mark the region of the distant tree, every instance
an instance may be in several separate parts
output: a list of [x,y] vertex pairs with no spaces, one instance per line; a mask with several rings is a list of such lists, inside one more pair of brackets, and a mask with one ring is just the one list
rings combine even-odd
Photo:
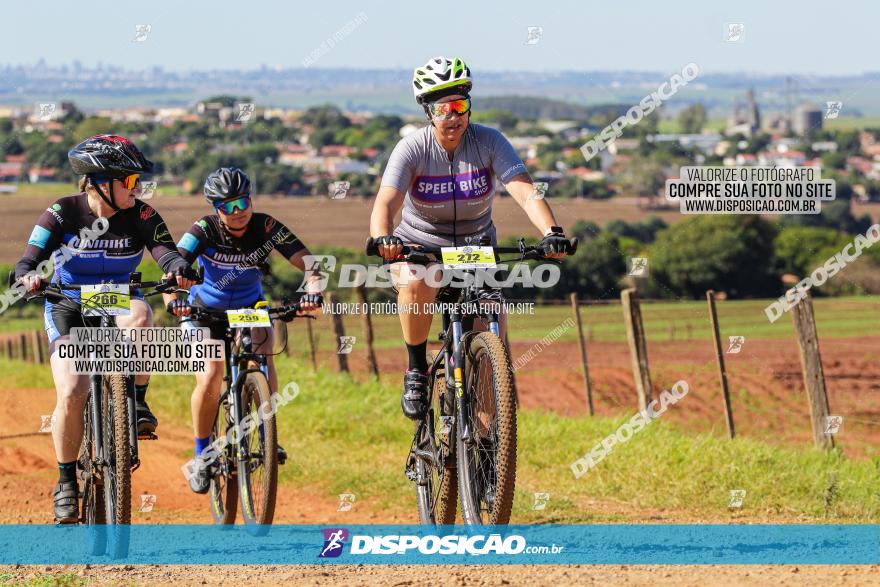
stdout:
[[846,161],[847,157],[845,154],[837,152],[824,152],[821,156],[823,170],[830,169],[839,169],[841,170],[846,168]]
[[115,133],[115,126],[108,117],[95,117],[93,116],[85,119],[75,127],[73,133],[75,142],[79,142],[89,137],[101,134],[111,134]]
[[851,209],[851,187],[845,184],[849,189],[848,193],[845,189],[843,195],[838,195],[838,199],[828,202],[823,202],[820,214],[789,215],[783,216],[778,223],[783,227],[796,226],[810,226],[831,228],[849,234],[864,233],[873,223],[869,214],[865,214],[858,218],[853,215]]
[[475,111],[472,115],[471,120],[476,123],[492,124],[498,126],[502,131],[506,131],[515,128],[519,120],[514,114],[509,111],[495,108],[484,111]]
[[847,242],[851,242],[851,237],[833,228],[810,226],[791,226],[779,232],[774,241],[775,254],[780,271],[800,276],[805,276],[817,266],[823,263],[826,258],[818,258],[820,252],[831,247],[839,251]]
[[679,125],[682,133],[696,134],[701,132],[707,120],[707,116],[705,107],[701,101],[685,108],[679,113],[678,118]]
[[336,130],[351,126],[351,122],[337,106],[327,105],[311,107],[304,112],[302,116],[302,120],[307,123],[312,125],[318,129],[329,129]]
[[648,249],[652,294],[668,297],[669,295],[702,298],[708,289],[724,291],[731,297],[769,297],[778,295],[780,285],[774,266],[773,244],[777,231],[773,225],[757,216],[702,216],[682,221],[659,233],[657,239]]
[[575,222],[570,231],[572,237],[576,237],[582,241],[592,239],[600,233],[600,226],[591,220],[584,220],[582,219]]
[[620,180],[624,192],[638,196],[648,197],[653,199],[665,185],[666,176],[661,165],[655,161],[641,157],[635,157],[629,163]]

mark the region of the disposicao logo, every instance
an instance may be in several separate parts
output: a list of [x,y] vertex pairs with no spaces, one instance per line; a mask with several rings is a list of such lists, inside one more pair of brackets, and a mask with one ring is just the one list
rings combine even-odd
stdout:
[[329,558],[338,557],[342,554],[344,544],[349,538],[349,530],[342,528],[332,528],[328,529],[323,529],[324,541],[323,548],[318,558]]

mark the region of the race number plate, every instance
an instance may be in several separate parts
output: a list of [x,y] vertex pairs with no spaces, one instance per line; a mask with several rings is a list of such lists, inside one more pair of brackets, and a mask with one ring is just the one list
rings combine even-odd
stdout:
[[245,308],[247,309],[229,310],[226,311],[230,328],[261,327],[271,327],[272,323],[267,310],[261,309],[255,309]]
[[463,247],[442,247],[441,251],[444,268],[453,269],[492,268],[496,266],[493,248],[488,246],[482,247],[477,247],[465,246]]
[[87,316],[95,316],[108,315],[117,316],[130,314],[130,294],[128,285],[106,284],[82,285],[81,292],[82,315]]

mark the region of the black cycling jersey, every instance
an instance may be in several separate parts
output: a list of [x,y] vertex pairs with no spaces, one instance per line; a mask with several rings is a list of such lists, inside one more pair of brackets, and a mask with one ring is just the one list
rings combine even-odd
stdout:
[[177,246],[180,253],[189,264],[196,258],[204,269],[204,281],[190,289],[190,302],[216,309],[233,309],[251,306],[262,297],[262,275],[260,268],[266,261],[272,251],[276,250],[287,259],[305,248],[298,238],[281,222],[266,214],[254,212],[245,232],[241,237],[234,237],[221,227],[218,215],[208,215],[198,220],[180,240]]
[[178,252],[164,221],[154,208],[138,199],[132,208],[118,211],[108,218],[109,226],[106,232],[94,238],[81,240],[82,230],[92,230],[97,217],[88,205],[88,198],[85,192],[59,199],[42,214],[32,232],[23,256],[16,266],[16,278],[20,277],[33,270],[51,255],[55,266],[52,282],[83,284],[94,284],[103,282],[126,283],[130,273],[135,271],[142,258],[145,246],[165,273],[187,265]]

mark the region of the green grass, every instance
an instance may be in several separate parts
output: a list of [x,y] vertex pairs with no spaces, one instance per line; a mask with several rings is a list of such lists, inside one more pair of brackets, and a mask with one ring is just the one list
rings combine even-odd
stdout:
[[[813,299],[820,339],[874,336],[880,329],[880,304],[875,297],[837,297]],[[676,339],[710,340],[711,334],[706,301],[680,301],[642,302],[643,321],[649,340],[659,342]],[[793,339],[794,334],[791,317],[787,314],[772,324],[767,319],[763,310],[771,300],[733,300],[716,302],[722,336],[735,334],[757,339]],[[573,315],[569,304],[536,306],[534,315],[510,315],[509,320],[511,340],[527,341],[540,339]],[[622,310],[619,302],[611,304],[580,306],[585,335],[597,342],[626,342]],[[401,345],[399,318],[395,315],[380,314],[372,316],[375,349],[398,349]],[[42,312],[30,316],[20,313],[17,305],[0,318],[0,333],[24,332],[43,328]],[[313,324],[315,333],[322,340],[321,348],[328,348],[326,342],[333,338],[328,317]],[[358,336],[362,331],[362,317],[357,314],[343,317],[346,332]],[[566,329],[558,340],[575,343],[578,335],[576,329]],[[294,322],[291,335],[304,336],[304,325]],[[436,318],[431,340],[435,340],[440,323]]]
[[[880,302],[870,297],[815,298],[814,303],[818,331],[822,339],[871,336],[880,330]],[[642,302],[643,323],[649,340],[658,342],[669,340],[671,335],[678,341],[687,338],[709,340],[711,336],[707,304],[704,300],[694,301]],[[774,323],[770,323],[763,310],[772,300],[732,300],[716,302],[722,336],[727,333],[762,339],[793,339],[794,334],[791,317],[787,314]],[[535,314],[509,315],[510,339],[523,341],[541,339],[557,326],[574,316],[569,304],[540,306],[535,304]],[[586,337],[589,332],[595,342],[626,342],[626,335],[621,305],[616,303],[580,307]],[[374,315],[373,320],[376,349],[395,348],[401,346],[399,318],[395,315]],[[356,335],[362,332],[361,316],[351,315],[343,318],[347,333]],[[577,340],[577,329],[566,329],[559,340],[573,342]],[[433,325],[433,333],[439,330],[439,318]]]
[[14,585],[22,587],[76,587],[90,584],[92,581],[79,577],[73,573],[65,573],[54,575],[45,575],[25,580],[16,580],[14,575],[10,573],[0,574],[0,585]]
[[[744,489],[748,492],[742,512],[778,521],[815,521],[880,522],[880,460],[847,460],[839,452],[823,453],[811,448],[783,448],[745,439],[731,441],[709,434],[693,435],[660,419],[620,446],[579,480],[574,478],[569,466],[625,421],[611,418],[563,417],[545,411],[521,411],[519,418],[519,458],[514,519],[525,522],[549,519],[562,522],[629,521],[646,519],[646,513],[674,512],[716,521],[728,517],[727,502],[730,489]],[[302,393],[279,411],[279,439],[291,456],[281,473],[282,483],[321,488],[328,496],[352,491],[370,512],[414,508],[414,489],[402,474],[413,426],[400,415],[398,388],[373,382],[356,382],[350,377],[322,370],[315,372],[295,360],[279,360],[279,382],[295,381]],[[191,377],[155,377],[150,392],[151,404],[162,419],[188,427]],[[0,361],[4,390],[52,386],[48,369],[18,362]],[[531,511],[532,497],[535,492],[550,492],[550,503],[545,511]]]

